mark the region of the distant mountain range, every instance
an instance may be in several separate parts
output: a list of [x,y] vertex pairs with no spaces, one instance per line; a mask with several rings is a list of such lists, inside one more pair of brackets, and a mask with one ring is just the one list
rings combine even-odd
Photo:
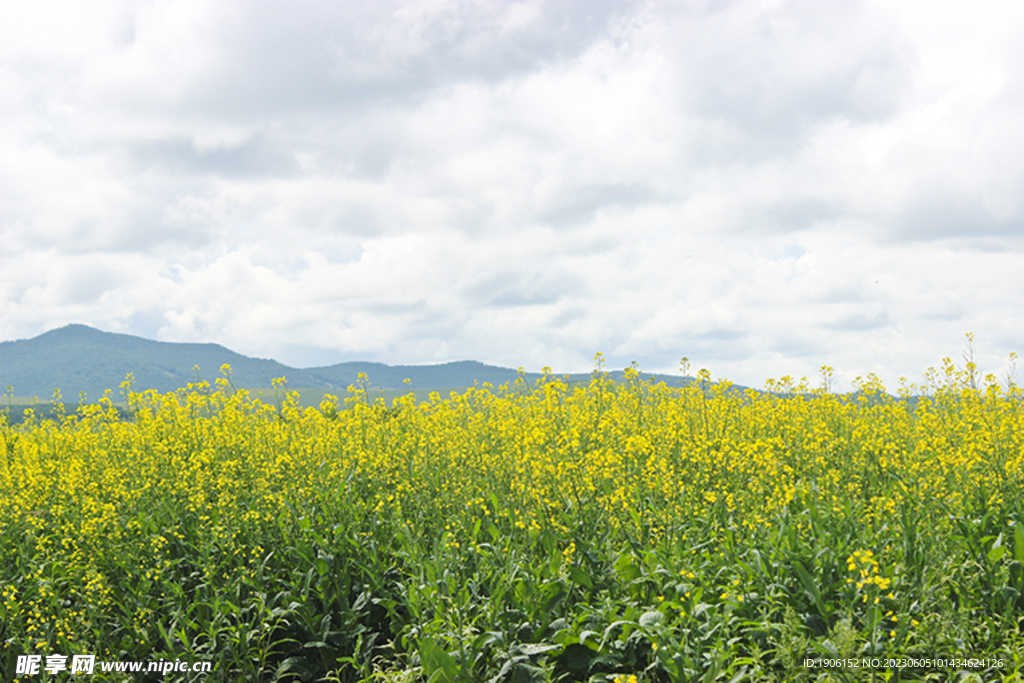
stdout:
[[[38,397],[42,401],[49,400],[55,388],[59,388],[65,401],[76,401],[83,392],[88,400],[95,400],[110,388],[116,395],[127,374],[132,372],[135,391],[154,389],[161,392],[174,391],[200,379],[211,382],[220,376],[219,367],[230,364],[235,387],[254,388],[270,387],[274,378],[286,377],[289,389],[320,389],[341,393],[356,382],[359,373],[365,373],[372,387],[383,389],[403,389],[405,379],[411,380],[410,388],[417,390],[456,390],[487,382],[497,386],[515,381],[520,375],[516,370],[470,361],[463,361],[432,365],[390,365],[368,362],[346,362],[328,366],[302,369],[290,367],[273,360],[248,357],[216,344],[158,342],[130,335],[105,332],[81,324],[71,324],[26,340],[0,342],[0,391],[10,386],[16,396]],[[669,375],[648,375],[644,377],[681,387],[693,379]],[[586,381],[591,376],[588,372],[568,375],[571,382]],[[541,373],[526,373],[526,379],[532,382],[541,377]],[[622,370],[609,373],[613,379],[622,379]]]

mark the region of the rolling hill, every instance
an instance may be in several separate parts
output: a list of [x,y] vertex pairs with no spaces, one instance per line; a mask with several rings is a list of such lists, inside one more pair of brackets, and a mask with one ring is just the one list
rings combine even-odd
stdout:
[[[469,360],[431,365],[390,365],[368,362],[347,362],[329,366],[302,369],[290,367],[273,360],[248,357],[216,344],[158,342],[130,335],[105,332],[81,324],[72,324],[45,333],[31,339],[0,342],[0,389],[12,386],[14,395],[50,399],[55,388],[60,388],[65,401],[77,400],[83,392],[87,400],[95,400],[110,388],[116,396],[127,374],[132,372],[135,390],[173,391],[199,379],[211,381],[220,376],[219,369],[224,363],[231,366],[233,383],[239,387],[270,387],[273,378],[286,377],[289,388],[318,389],[340,393],[356,382],[359,373],[366,373],[372,387],[384,389],[403,389],[407,378],[415,390],[460,389],[486,382],[496,386],[515,381],[520,374],[515,370]],[[672,375],[644,375],[654,380],[680,387],[690,379]],[[568,374],[570,382],[587,381],[589,373]],[[541,377],[540,373],[526,373],[526,379],[532,382]],[[621,370],[609,374],[616,380],[622,377]]]

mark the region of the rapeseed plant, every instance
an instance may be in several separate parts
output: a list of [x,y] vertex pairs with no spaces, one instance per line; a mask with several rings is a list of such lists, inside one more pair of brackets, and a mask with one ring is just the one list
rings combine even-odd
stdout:
[[928,376],[931,392],[905,400],[890,399],[875,377],[861,380],[856,397],[842,397],[784,377],[764,392],[741,392],[705,373],[685,390],[650,384],[634,366],[619,385],[598,370],[589,384],[573,386],[549,373],[539,383],[477,388],[417,404],[410,395],[389,405],[371,400],[364,377],[343,402],[327,396],[318,408],[303,408],[280,381],[275,405],[256,400],[224,378],[169,394],[124,390],[132,419],[122,420],[111,399],[16,426],[0,422],[0,576],[4,667],[20,654],[125,652],[131,657],[214,660],[216,680],[333,679],[350,681],[421,675],[438,680],[543,680],[684,681],[715,671],[734,680],[784,679],[797,649],[825,640],[841,621],[844,637],[871,653],[912,654],[926,648],[972,648],[1010,660],[1021,653],[1024,491],[1024,414],[1020,389],[975,381],[949,366]]

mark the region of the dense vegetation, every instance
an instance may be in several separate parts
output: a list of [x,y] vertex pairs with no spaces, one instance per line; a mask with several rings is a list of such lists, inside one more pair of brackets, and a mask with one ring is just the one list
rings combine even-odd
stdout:
[[470,681],[954,680],[957,666],[807,669],[805,658],[978,657],[991,663],[959,668],[980,680],[1013,680],[1024,667],[1024,502],[1024,416],[1021,391],[949,365],[929,375],[915,402],[892,399],[872,377],[850,398],[782,379],[764,392],[736,392],[705,374],[687,389],[653,385],[634,370],[620,383],[597,371],[589,385],[570,387],[554,377],[386,406],[357,385],[346,399],[302,410],[293,394],[270,406],[233,389],[227,378],[168,394],[127,392],[128,421],[107,401],[13,426],[0,421],[0,672],[12,676],[18,654],[93,653],[104,659],[207,659],[215,664],[207,680]]

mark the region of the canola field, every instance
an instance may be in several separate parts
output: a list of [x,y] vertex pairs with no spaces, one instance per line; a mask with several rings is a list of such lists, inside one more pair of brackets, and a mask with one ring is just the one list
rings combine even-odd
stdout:
[[[1024,397],[1017,387],[957,369],[948,363],[894,399],[870,376],[848,397],[784,379],[759,392],[740,392],[704,373],[685,390],[651,384],[634,368],[617,384],[597,369],[589,385],[571,387],[550,374],[537,383],[477,388],[424,402],[371,400],[364,384],[315,408],[301,408],[294,393],[265,404],[232,387],[228,378],[163,395],[126,389],[128,420],[109,401],[12,426],[0,419],[0,680],[113,680],[473,682],[586,681],[612,683],[699,681],[1016,681],[1024,672]],[[17,673],[20,660],[91,653],[98,659],[210,662],[209,674]]]

